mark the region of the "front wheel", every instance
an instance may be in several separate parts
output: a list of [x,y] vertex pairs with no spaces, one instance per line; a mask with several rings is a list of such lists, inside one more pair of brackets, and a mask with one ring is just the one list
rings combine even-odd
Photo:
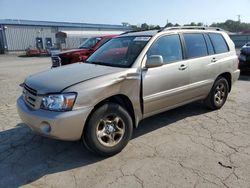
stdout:
[[209,109],[215,110],[219,109],[223,106],[226,101],[228,95],[229,87],[228,82],[225,78],[221,77],[220,77],[218,78],[217,78],[209,94],[205,100],[205,103]]
[[92,113],[86,126],[84,132],[83,138],[85,143],[89,149],[103,156],[110,156],[118,153],[126,146],[128,142],[131,138],[133,130],[132,120],[129,114],[124,108],[117,104],[113,103],[107,103],[97,109]]

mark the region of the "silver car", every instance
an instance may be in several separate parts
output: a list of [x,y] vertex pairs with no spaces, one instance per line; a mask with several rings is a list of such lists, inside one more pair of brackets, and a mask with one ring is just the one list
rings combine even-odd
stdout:
[[17,101],[17,109],[22,120],[35,132],[48,137],[65,140],[81,140],[93,151],[101,155],[109,156],[120,152],[126,145],[131,138],[133,130],[142,119],[153,115],[194,101],[201,100],[212,110],[220,109],[224,104],[234,82],[239,78],[238,61],[235,50],[234,44],[226,33],[217,29],[201,28],[169,28],[157,31],[130,32],[112,39],[97,50],[83,63],[69,65],[39,73],[28,77],[23,84],[23,94]]

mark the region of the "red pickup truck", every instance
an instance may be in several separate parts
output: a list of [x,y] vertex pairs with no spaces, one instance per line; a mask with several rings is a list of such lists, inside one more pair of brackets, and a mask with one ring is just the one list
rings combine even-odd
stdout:
[[53,68],[56,67],[74,63],[82,61],[84,61],[97,49],[102,45],[117,35],[110,35],[108,36],[104,36],[94,37],[90,38],[83,42],[78,49],[76,49],[64,51],[60,53],[52,55],[52,66]]

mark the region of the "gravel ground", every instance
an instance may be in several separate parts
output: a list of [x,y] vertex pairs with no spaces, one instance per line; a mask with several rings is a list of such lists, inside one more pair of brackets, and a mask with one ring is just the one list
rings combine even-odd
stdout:
[[140,187],[217,187],[250,187],[250,75],[241,76],[240,80],[235,84],[224,107],[217,111],[209,111],[199,102],[194,103],[172,110],[144,120],[134,132],[133,138],[124,150],[118,155],[108,158],[97,157],[86,150],[80,142],[67,142],[49,139],[33,134],[20,120],[16,112],[15,101],[21,93],[21,89],[18,85],[29,75],[50,68],[50,58],[23,58],[0,55],[0,89],[1,93],[0,104],[0,187],[88,187],[129,187],[133,188]]

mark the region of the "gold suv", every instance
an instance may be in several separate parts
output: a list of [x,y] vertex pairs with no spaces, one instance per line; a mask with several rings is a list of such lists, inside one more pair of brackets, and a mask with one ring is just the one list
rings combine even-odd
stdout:
[[66,140],[81,140],[93,151],[102,155],[113,155],[121,151],[131,138],[133,129],[137,127],[140,120],[153,115],[197,100],[203,100],[210,109],[216,110],[223,106],[234,82],[239,78],[238,59],[235,50],[234,44],[226,33],[216,28],[190,27],[180,27],[176,28],[169,28],[158,31],[147,31],[126,33],[112,39],[97,50],[83,63],[69,65],[46,71],[28,77],[23,84],[23,93],[17,101],[17,106],[20,117],[33,131],[48,137]]

